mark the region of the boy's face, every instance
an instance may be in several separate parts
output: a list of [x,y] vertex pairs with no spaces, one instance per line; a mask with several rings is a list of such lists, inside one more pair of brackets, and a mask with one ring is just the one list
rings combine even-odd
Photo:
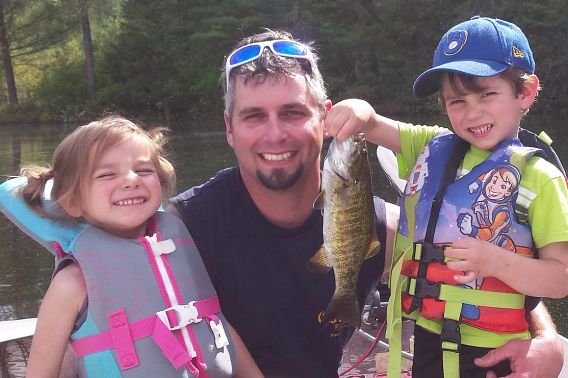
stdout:
[[[516,94],[511,83],[498,75],[487,77],[476,78],[476,82],[482,89],[479,93],[469,92],[462,88],[456,93],[450,84],[447,74],[443,74],[441,92],[445,107],[454,132],[463,139],[482,150],[491,150],[504,140],[516,137],[523,111],[529,108],[536,95],[536,88],[532,89],[532,84],[525,85],[525,90],[520,95]],[[539,81],[535,77],[537,87]]]

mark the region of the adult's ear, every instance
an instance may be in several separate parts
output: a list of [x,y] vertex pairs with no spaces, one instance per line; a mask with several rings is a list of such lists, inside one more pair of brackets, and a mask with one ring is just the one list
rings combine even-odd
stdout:
[[232,135],[233,130],[232,128],[230,116],[225,112],[224,115],[224,120],[226,128],[226,136],[228,144],[232,147],[233,147],[233,133]]

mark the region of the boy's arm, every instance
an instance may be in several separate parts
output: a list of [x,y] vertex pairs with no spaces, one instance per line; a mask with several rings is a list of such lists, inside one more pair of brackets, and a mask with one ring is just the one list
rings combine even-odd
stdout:
[[456,281],[465,284],[472,281],[477,277],[493,276],[499,279],[520,293],[536,297],[562,298],[568,294],[568,242],[558,242],[549,244],[539,249],[539,259],[534,259],[504,250],[489,242],[469,237],[456,240],[445,252],[446,257],[461,260],[447,262],[448,268],[460,271],[466,271],[465,275],[455,275]]
[[337,138],[343,140],[356,133],[364,133],[366,138],[369,142],[383,146],[390,149],[395,152],[400,152],[400,139],[398,125],[398,121],[387,118],[377,114],[369,103],[363,100],[355,99],[348,99],[335,104],[329,111],[325,119],[325,126],[328,134]]
[[[533,377],[558,377],[562,368],[564,356],[562,343],[558,337],[554,325],[550,316],[544,305],[541,303],[527,315],[527,319],[533,339],[523,340],[516,340],[510,341],[504,345],[491,351],[484,356],[475,360],[475,364],[482,367],[490,367],[495,365],[500,362],[509,359],[514,376]],[[491,373],[487,377],[495,377],[495,374]]]

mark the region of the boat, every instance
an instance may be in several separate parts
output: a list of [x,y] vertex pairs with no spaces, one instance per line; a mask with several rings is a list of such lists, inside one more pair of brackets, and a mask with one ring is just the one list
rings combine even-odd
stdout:
[[[368,297],[363,310],[361,328],[357,329],[344,350],[343,360],[339,370],[341,377],[350,378],[377,378],[386,376],[388,345],[382,329],[386,315],[386,309],[389,292],[385,282],[378,282]],[[16,320],[0,321],[0,378],[11,378],[24,377],[32,336],[35,330],[37,318]],[[389,150],[379,146],[377,150],[377,156],[381,166],[389,178],[393,187],[400,194],[404,191],[405,181],[398,178],[395,155]],[[403,349],[402,353],[404,374],[409,377],[412,364],[413,352],[413,321],[404,321],[403,326]],[[558,335],[564,347],[564,364],[559,376],[568,378],[568,338]],[[59,377],[71,377],[63,374]]]

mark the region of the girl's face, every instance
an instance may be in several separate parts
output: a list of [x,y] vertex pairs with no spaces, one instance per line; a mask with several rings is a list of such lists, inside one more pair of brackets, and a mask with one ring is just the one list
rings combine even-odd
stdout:
[[153,216],[161,204],[161,186],[155,165],[152,160],[152,155],[149,149],[140,142],[127,140],[101,153],[101,158],[94,165],[91,176],[87,178],[87,189],[81,202],[80,209],[75,209],[80,213],[70,214],[76,217],[81,216],[88,222],[114,235],[126,238],[136,238],[145,236],[147,220]]

